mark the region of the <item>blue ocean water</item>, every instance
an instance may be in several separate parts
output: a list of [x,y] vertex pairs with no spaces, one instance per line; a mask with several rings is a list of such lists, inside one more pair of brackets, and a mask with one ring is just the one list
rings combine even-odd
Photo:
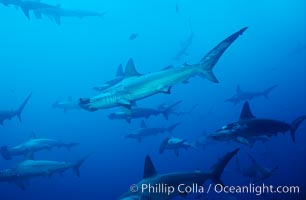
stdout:
[[[300,125],[297,131],[295,144],[288,133],[275,136],[265,143],[257,142],[253,148],[233,142],[219,142],[209,145],[203,150],[181,150],[179,157],[169,151],[161,155],[158,151],[159,146],[165,135],[178,137],[193,141],[205,132],[209,134],[227,124],[238,120],[243,103],[234,106],[224,101],[235,93],[238,84],[243,90],[260,91],[274,84],[279,85],[266,99],[262,97],[251,100],[250,104],[254,115],[289,122],[306,113],[306,75],[305,57],[306,33],[305,0],[260,1],[224,0],[208,1],[192,0],[145,1],[135,0],[130,1],[66,0],[46,0],[42,2],[54,5],[60,4],[64,8],[106,12],[103,17],[63,18],[60,26],[47,17],[37,19],[31,10],[29,20],[18,6],[10,6],[0,5],[0,78],[0,89],[1,93],[0,110],[16,109],[31,91],[32,95],[22,114],[22,124],[16,116],[0,125],[0,146],[14,146],[28,139],[32,131],[38,136],[70,142],[80,142],[79,146],[67,151],[63,149],[37,152],[34,159],[41,160],[74,161],[87,154],[92,154],[80,168],[81,178],[77,178],[71,169],[64,173],[63,177],[55,174],[51,177],[32,178],[26,185],[26,190],[21,190],[12,183],[0,182],[0,200],[39,199],[93,199],[116,199],[129,190],[131,184],[136,183],[142,179],[145,155],[150,155],[158,172],[163,173],[181,171],[206,170],[227,152],[240,146],[239,159],[242,166],[250,164],[247,152],[252,154],[262,165],[271,168],[277,165],[279,168],[276,174],[265,180],[264,184],[288,186],[296,185],[300,187],[300,195],[285,194],[261,195],[262,199],[305,199],[306,161],[306,123]],[[158,94],[136,102],[139,107],[156,107],[162,103],[170,104],[178,100],[183,100],[177,109],[185,112],[197,103],[198,105],[192,113],[180,116],[171,116],[166,121],[161,115],[144,120],[149,127],[163,127],[178,122],[182,124],[170,134],[166,133],[139,142],[124,138],[127,134],[140,127],[141,120],[135,118],[130,125],[123,120],[109,120],[107,116],[120,108],[114,108],[90,112],[81,109],[65,112],[51,107],[54,101],[94,96],[100,93],[91,88],[114,77],[116,68],[120,62],[124,66],[130,57],[134,59],[137,70],[141,73],[155,72],[169,65],[180,66],[184,63],[197,63],[205,54],[226,37],[245,26],[250,27],[224,54],[214,68],[215,73],[220,83],[216,84],[198,77],[192,78],[188,84],[178,84],[173,87],[171,94]],[[225,169],[221,179],[225,185],[246,185],[250,183],[237,171],[234,158]],[[185,199],[255,199],[259,197],[254,194],[223,195],[211,194],[201,196],[189,194]],[[173,59],[190,33],[190,23],[194,36],[192,42],[179,61]],[[0,169],[12,168],[25,159],[21,156],[8,160],[0,158]],[[137,37],[131,41],[128,37],[137,32]]]

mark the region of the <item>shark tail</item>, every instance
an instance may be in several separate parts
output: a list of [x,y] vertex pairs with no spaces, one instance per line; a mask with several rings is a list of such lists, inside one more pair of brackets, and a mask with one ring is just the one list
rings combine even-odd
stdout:
[[278,88],[278,85],[274,85],[268,88],[263,92],[263,96],[267,99],[270,97],[268,96],[270,92],[276,88],[277,86]]
[[225,167],[226,167],[229,162],[237,153],[240,149],[238,148],[226,154],[220,159],[219,160],[212,168],[211,172],[209,173],[209,177],[214,183],[218,183],[223,184],[221,180],[222,179],[220,179]]
[[75,163],[73,167],[74,173],[75,171],[76,176],[80,177],[80,170],[79,169],[80,167],[89,156],[90,155],[88,155],[84,156],[84,157],[80,159],[76,162]]
[[26,99],[24,101],[16,112],[17,117],[18,117],[20,122],[22,122],[21,114],[25,106],[30,98],[32,94],[31,92]]
[[174,129],[175,128],[182,123],[176,123],[172,125],[167,128],[167,130],[169,133],[173,133],[172,132]]
[[3,158],[7,160],[10,160],[11,158],[11,156],[8,150],[7,146],[4,146],[0,147],[0,152]]
[[297,129],[302,122],[306,119],[306,115],[302,115],[304,116],[301,116],[294,120],[291,125],[292,125],[291,130],[291,136],[294,143],[295,141],[295,134]]
[[213,72],[213,69],[216,64],[220,58],[230,45],[241,35],[242,35],[247,28],[246,26],[228,37],[216,46],[208,53],[201,59],[200,63],[196,65],[200,70],[199,75],[215,83],[220,83]]
[[164,117],[164,118],[168,120],[169,116],[169,115],[171,111],[174,107],[182,102],[182,100],[180,100],[176,102],[171,105],[164,110],[163,109],[162,113]]
[[166,138],[161,144],[159,149],[159,153],[162,154],[164,151],[166,147],[166,145],[167,145],[170,138]]

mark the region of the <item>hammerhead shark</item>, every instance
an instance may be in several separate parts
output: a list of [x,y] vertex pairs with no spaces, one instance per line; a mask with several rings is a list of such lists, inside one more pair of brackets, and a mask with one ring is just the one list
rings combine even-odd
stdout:
[[26,141],[16,146],[8,148],[9,147],[5,146],[0,147],[0,152],[3,157],[7,160],[9,160],[14,156],[19,156],[23,155],[24,156],[28,159],[33,159],[34,157],[34,153],[43,150],[50,150],[55,147],[59,148],[64,147],[68,149],[69,150],[73,147],[79,145],[79,143],[75,143],[73,142],[69,143],[65,143],[57,140],[46,138],[37,138],[35,134],[33,132],[31,136],[27,141]]
[[0,110],[0,125],[3,125],[3,122],[6,120],[10,120],[14,117],[17,116],[20,122],[22,122],[22,120],[21,115],[24,108],[30,98],[32,94],[31,92],[29,95],[20,106],[17,110]]
[[185,139],[178,138],[174,137],[169,138],[168,136],[161,144],[159,149],[159,153],[161,154],[166,150],[173,150],[176,156],[179,156],[179,149],[182,149],[180,148],[187,150],[190,148],[197,149],[197,147],[193,144],[189,142]]
[[[203,185],[208,179],[218,184],[222,184],[221,176],[226,166],[232,158],[236,155],[240,148],[238,148],[226,154],[220,159],[213,166],[209,172],[205,172],[198,170],[193,171],[189,172],[178,172],[163,174],[158,174],[156,170],[150,157],[148,155],[145,159],[143,179],[135,185],[131,190],[120,197],[119,200],[169,200],[174,198],[180,196],[184,197],[188,195],[184,190],[184,187],[194,185],[196,184],[199,187],[205,187],[201,185]],[[162,183],[165,187],[163,191],[155,192],[150,191],[150,186],[154,187],[158,190],[159,185],[161,185]],[[133,189],[134,187],[137,188],[137,191]]]
[[79,107],[78,102],[77,100],[73,100],[72,97],[68,97],[68,99],[66,100],[61,101],[57,101],[52,104],[52,108],[55,108],[62,109],[65,113],[69,111],[69,110],[80,109],[80,105]]
[[135,107],[131,108],[130,112],[123,109],[123,110],[109,114],[108,118],[112,120],[117,119],[125,119],[130,124],[132,119],[141,118],[145,118],[147,119],[152,116],[163,115],[167,120],[169,117],[169,115],[173,113],[173,110],[175,106],[182,102],[181,100],[169,105],[162,107],[164,108],[160,108],[154,109],[156,108]]
[[255,98],[261,97],[262,96],[268,99],[268,97],[269,93],[277,87],[277,85],[274,85],[268,88],[263,91],[258,92],[250,91],[245,91],[241,90],[240,86],[238,85],[236,90],[236,94],[232,96],[232,97],[225,100],[225,102],[231,102],[235,105],[240,102],[242,101],[251,100]]
[[70,17],[79,18],[81,19],[85,17],[102,17],[107,13],[105,12],[98,12],[82,10],[76,10],[61,8],[61,5],[55,5],[57,6],[48,7],[44,7],[39,9],[35,9],[34,13],[36,17],[36,18],[41,19],[43,15],[44,15],[52,19],[56,22],[57,25],[61,25],[61,18],[64,17]]
[[242,29],[231,35],[220,43],[201,59],[199,63],[192,65],[185,64],[183,67],[168,67],[160,71],[143,75],[137,72],[136,68],[127,68],[125,74],[125,78],[117,84],[105,90],[100,94],[91,98],[81,98],[79,103],[81,107],[89,111],[95,111],[99,109],[104,109],[118,106],[122,106],[130,109],[133,103],[134,102],[159,93],[171,94],[171,87],[179,83],[187,83],[190,78],[198,75],[207,79],[215,83],[219,82],[213,72],[213,68],[225,51],[247,28],[242,28]]
[[209,137],[215,140],[224,141],[235,141],[249,146],[253,146],[253,144],[257,139],[262,140],[264,136],[270,137],[279,133],[284,133],[289,131],[291,135],[293,142],[295,141],[295,134],[297,129],[302,122],[306,119],[306,115],[303,115],[295,119],[292,123],[288,123],[281,121],[273,119],[260,118],[256,118],[252,113],[248,102],[245,102],[242,109],[239,120],[224,126],[220,129],[211,134]]
[[26,160],[20,163],[15,167],[2,170],[0,170],[0,182],[4,182],[15,183],[20,189],[25,190],[25,182],[32,178],[39,177],[52,176],[52,175],[57,173],[61,174],[65,171],[69,169],[72,169],[78,177],[80,177],[80,173],[79,169],[80,167],[87,158],[89,156],[85,156],[77,161],[78,162],[63,162],[44,160]]
[[126,138],[130,138],[137,139],[140,143],[142,140],[142,139],[147,137],[157,135],[160,133],[168,132],[172,132],[174,128],[181,124],[180,123],[176,123],[168,127],[147,127],[147,126],[144,121],[142,119],[140,128],[135,130],[131,133],[127,135],[126,134]]
[[248,154],[249,157],[252,163],[252,165],[247,168],[243,169],[241,167],[238,158],[236,158],[236,165],[239,172],[244,176],[250,178],[253,183],[254,183],[266,180],[274,174],[278,168],[278,166],[277,166],[272,169],[267,168],[261,165],[254,159],[252,155]]

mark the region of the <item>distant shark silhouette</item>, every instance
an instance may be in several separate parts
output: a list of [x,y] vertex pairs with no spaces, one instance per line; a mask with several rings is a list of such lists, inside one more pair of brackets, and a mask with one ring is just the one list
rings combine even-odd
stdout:
[[13,156],[24,156],[28,159],[33,159],[34,157],[34,153],[43,150],[50,150],[55,147],[59,148],[64,147],[68,149],[69,150],[73,147],[79,145],[79,143],[67,143],[61,142],[57,140],[46,138],[37,138],[35,134],[33,133],[30,138],[26,141],[16,146],[9,148],[7,146],[3,146],[0,148],[0,152],[4,159],[10,160]]
[[0,182],[2,182],[15,183],[20,189],[25,190],[25,182],[35,177],[46,177],[46,176],[50,177],[54,174],[58,173],[60,174],[69,169],[73,169],[73,170],[78,177],[80,177],[80,173],[79,169],[80,167],[87,158],[89,156],[84,156],[84,157],[75,162],[63,162],[44,160],[26,160],[20,163],[15,167],[2,170],[0,170]]
[[172,132],[174,128],[181,124],[180,123],[176,123],[168,127],[155,127],[153,128],[147,127],[144,121],[142,119],[140,128],[135,130],[131,133],[127,135],[126,134],[126,138],[130,138],[137,139],[140,143],[142,140],[142,139],[146,138],[146,137],[158,135],[160,133],[168,132]]
[[54,20],[57,25],[61,25],[61,18],[64,17],[73,17],[83,19],[81,18],[88,17],[102,17],[107,13],[105,12],[97,12],[82,10],[76,10],[61,8],[60,4],[55,6],[49,7],[44,7],[39,9],[35,9],[34,13],[36,17],[36,18],[41,19],[43,15],[44,15]]
[[134,107],[127,111],[123,109],[124,110],[120,111],[109,114],[108,118],[112,120],[117,119],[125,119],[130,124],[132,119],[142,118],[146,118],[146,119],[152,116],[162,115],[166,118],[164,119],[168,119],[170,114],[173,114],[174,111],[173,110],[175,106],[182,102],[181,100],[169,105],[165,106],[162,108],[154,109],[156,108],[154,108]]
[[236,94],[234,95],[230,98],[226,99],[225,102],[230,102],[234,104],[235,105],[240,102],[248,100],[253,100],[251,99],[257,98],[262,96],[268,99],[268,97],[269,93],[277,87],[277,85],[274,85],[268,88],[263,91],[259,92],[243,91],[241,89],[239,85],[238,85],[236,90]]
[[179,156],[179,149],[182,149],[180,148],[187,150],[190,148],[197,149],[197,147],[192,143],[186,141],[188,140],[179,138],[172,137],[170,138],[166,138],[161,144],[159,149],[159,153],[161,154],[166,150],[173,150],[176,156]]
[[80,105],[79,107],[78,102],[77,100],[74,100],[70,97],[67,98],[69,99],[62,101],[57,101],[52,104],[52,108],[55,108],[62,109],[65,113],[71,110],[80,109]]

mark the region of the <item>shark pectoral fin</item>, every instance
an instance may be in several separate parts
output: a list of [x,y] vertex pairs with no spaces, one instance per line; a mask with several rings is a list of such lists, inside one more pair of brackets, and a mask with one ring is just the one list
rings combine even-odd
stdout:
[[18,188],[19,187],[21,190],[25,190],[25,185],[23,181],[19,180],[18,180],[14,182]]
[[160,87],[158,90],[159,92],[167,94],[171,94],[171,91],[172,87],[170,86],[168,87]]
[[132,102],[126,99],[122,98],[118,101],[119,103],[120,104],[124,106],[132,106]]

